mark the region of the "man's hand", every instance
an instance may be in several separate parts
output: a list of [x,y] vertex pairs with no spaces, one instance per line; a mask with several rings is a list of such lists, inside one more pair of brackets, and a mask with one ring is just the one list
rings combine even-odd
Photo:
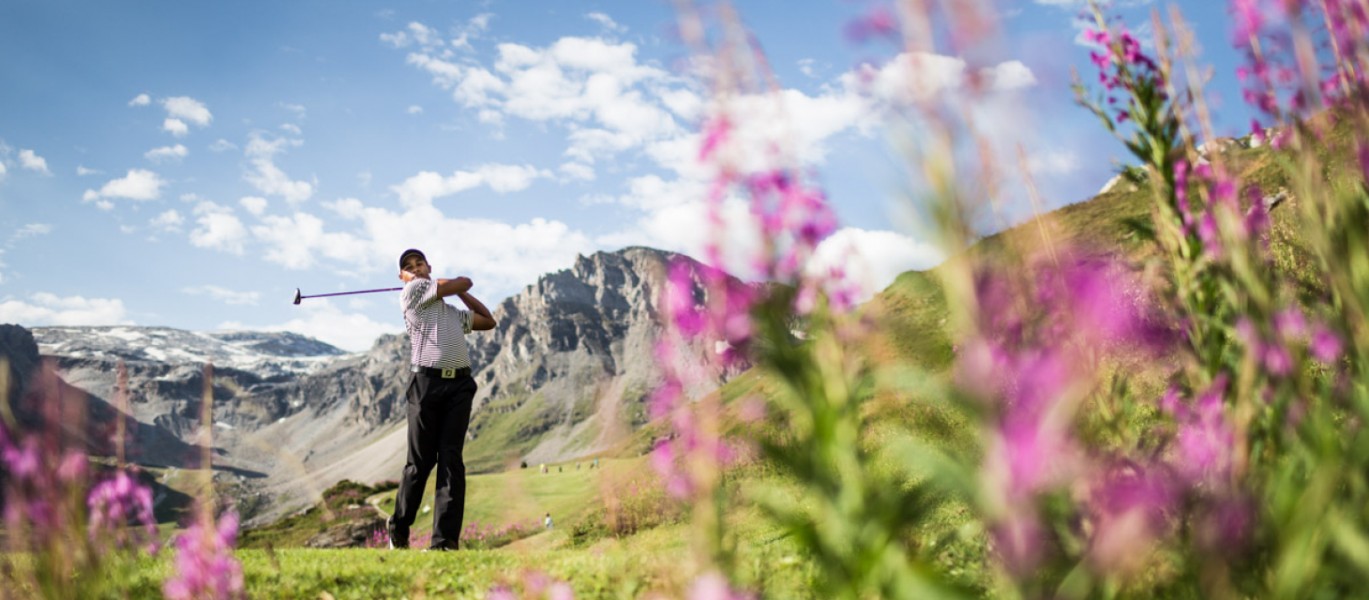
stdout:
[[437,279],[439,297],[445,297],[462,294],[470,290],[473,284],[470,278],[462,276],[454,279]]
[[399,273],[399,279],[406,284],[416,278],[414,274],[408,271],[402,270]]

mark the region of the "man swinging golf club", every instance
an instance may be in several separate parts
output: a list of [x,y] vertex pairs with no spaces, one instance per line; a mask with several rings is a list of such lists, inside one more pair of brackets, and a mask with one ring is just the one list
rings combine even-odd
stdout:
[[[477,385],[471,375],[471,364],[465,334],[473,330],[491,330],[497,325],[488,309],[469,293],[473,283],[469,278],[433,279],[425,256],[420,250],[410,249],[401,253],[399,278],[405,283],[399,298],[411,344],[411,377],[407,388],[408,448],[406,465],[403,470],[394,513],[387,524],[391,548],[408,548],[410,528],[417,517],[429,473],[437,466],[434,517],[431,544],[433,550],[457,550],[463,520],[466,482],[462,453]],[[448,304],[443,298],[457,296],[465,306],[464,310]]]

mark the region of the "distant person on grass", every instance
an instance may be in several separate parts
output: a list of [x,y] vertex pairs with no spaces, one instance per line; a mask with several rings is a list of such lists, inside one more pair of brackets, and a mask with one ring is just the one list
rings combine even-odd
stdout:
[[[400,295],[400,303],[411,345],[411,375],[407,388],[408,446],[407,461],[402,473],[394,514],[386,524],[391,548],[408,548],[410,528],[418,514],[429,473],[437,466],[434,519],[431,550],[457,550],[463,520],[466,483],[462,453],[477,385],[471,375],[471,365],[465,334],[475,330],[490,330],[497,325],[488,309],[468,292],[473,285],[470,278],[432,279],[430,266],[421,250],[409,249],[401,253],[399,278],[405,283]],[[449,305],[443,298],[457,296],[465,306],[465,310]]]

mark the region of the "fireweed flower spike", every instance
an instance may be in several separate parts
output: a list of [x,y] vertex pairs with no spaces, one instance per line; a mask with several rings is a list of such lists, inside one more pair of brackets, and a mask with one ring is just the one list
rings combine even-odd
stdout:
[[[124,470],[120,469],[113,478],[101,482],[91,490],[88,501],[91,516],[89,534],[93,542],[104,536],[110,536],[116,548],[140,545],[150,552],[156,552],[157,531],[153,514],[151,489],[140,484]],[[131,521],[141,529],[129,532],[126,525]]]
[[231,552],[236,541],[238,522],[236,513],[230,511],[221,515],[217,522],[211,518],[198,520],[188,529],[177,535],[173,543],[176,549],[175,572],[164,584],[163,591],[167,598],[173,600],[184,600],[208,598],[245,598],[245,593],[241,566]]

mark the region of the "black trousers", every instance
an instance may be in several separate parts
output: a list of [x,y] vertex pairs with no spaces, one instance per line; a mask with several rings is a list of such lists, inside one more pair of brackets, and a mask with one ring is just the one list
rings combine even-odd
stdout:
[[396,526],[406,533],[417,518],[429,474],[437,466],[432,547],[454,549],[458,547],[463,522],[466,484],[462,453],[477,385],[469,375],[452,379],[444,379],[420,373],[413,375],[407,390],[408,452],[397,495],[394,519]]

